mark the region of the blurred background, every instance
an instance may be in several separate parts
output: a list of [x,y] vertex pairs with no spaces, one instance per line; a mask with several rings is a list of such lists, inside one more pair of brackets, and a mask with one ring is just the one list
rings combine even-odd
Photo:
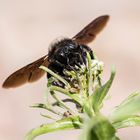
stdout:
[[[106,101],[103,112],[107,114],[113,107],[117,105],[132,92],[138,90],[140,91],[140,62],[140,1],[138,0],[103,0],[69,0],[71,1],[61,0],[58,1],[54,0],[0,0],[0,86],[7,76],[16,70],[29,63],[41,57],[47,53],[50,43],[58,37],[64,36],[65,37],[72,37],[80,31],[81,29],[95,18],[102,15],[107,14],[111,17],[109,22],[105,29],[98,36],[93,43],[89,44],[93,49],[101,60],[105,63],[104,76],[104,81],[108,79],[110,75],[110,69],[112,64],[116,65],[117,73],[113,85],[111,88],[110,93],[112,97],[110,100]],[[21,87],[14,89],[8,89],[8,90],[0,88],[0,140],[22,140],[27,132],[31,129],[43,123],[47,123],[47,120],[40,116],[40,110],[35,109],[28,107],[37,102],[42,102],[46,87],[46,79],[45,75],[42,79],[35,83],[31,84],[27,84]],[[67,131],[63,132],[58,132],[38,137],[37,140],[43,140],[48,139],[55,140],[64,138],[67,140],[78,140],[80,134],[79,131]],[[140,134],[140,127],[121,129],[118,134],[122,140],[139,140]]]

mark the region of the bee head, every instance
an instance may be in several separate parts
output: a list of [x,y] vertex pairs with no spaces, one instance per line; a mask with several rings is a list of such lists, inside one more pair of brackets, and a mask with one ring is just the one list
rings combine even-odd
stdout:
[[66,63],[67,59],[68,56],[77,50],[77,44],[71,39],[69,39],[65,38],[67,39],[63,39],[59,41],[58,41],[51,45],[51,48],[48,54],[48,57],[50,61],[54,59],[60,62]]

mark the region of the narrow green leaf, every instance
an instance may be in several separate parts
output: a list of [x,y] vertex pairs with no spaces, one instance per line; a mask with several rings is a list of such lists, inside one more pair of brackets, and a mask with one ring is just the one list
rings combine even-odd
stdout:
[[49,115],[40,113],[41,116],[52,120],[57,120]]
[[82,126],[82,122],[81,118],[78,117],[80,116],[73,116],[75,117],[71,117],[60,120],[53,123],[48,124],[44,124],[40,126],[39,127],[34,129],[29,132],[25,138],[25,140],[32,140],[36,137],[40,135],[50,133],[48,132],[53,132],[61,130],[77,129],[80,129]]
[[93,95],[88,98],[91,100],[93,108],[95,112],[98,112],[102,105],[103,101],[103,100],[107,94],[109,90],[114,79],[115,73],[115,69],[112,69],[110,79],[102,86],[97,89],[96,90],[93,94]]
[[140,116],[132,116],[128,118],[123,120],[124,121],[121,121],[113,123],[113,126],[117,129],[128,127],[139,126],[140,126]]
[[135,92],[131,94],[125,99],[124,98],[124,102],[123,100],[117,108],[119,108],[120,106],[120,108],[127,104],[128,103],[134,100],[135,96],[137,98],[138,95],[139,97],[139,92]]
[[140,94],[137,92],[136,92],[132,94],[120,104],[120,105],[115,108],[114,109],[110,115],[109,116],[113,123],[115,122],[122,121],[127,118],[131,117],[133,115],[138,115],[136,114],[140,112]]

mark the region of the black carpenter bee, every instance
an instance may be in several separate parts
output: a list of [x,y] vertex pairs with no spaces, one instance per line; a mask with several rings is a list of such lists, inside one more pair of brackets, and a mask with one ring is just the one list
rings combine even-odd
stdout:
[[[89,52],[90,55],[93,60],[94,58],[92,51],[87,45],[89,43],[94,40],[96,36],[105,26],[109,18],[109,16],[108,15],[104,15],[99,17],[94,20],[76,35],[71,39],[66,38],[59,41],[51,46],[51,50],[49,51],[48,55],[46,55],[32,63],[31,63],[24,67],[18,70],[12,74],[4,81],[3,86],[5,88],[11,88],[20,86],[28,82],[33,82],[39,79],[43,76],[45,72],[42,70],[38,68],[42,65],[43,65],[47,67],[56,73],[60,75],[66,79],[67,81],[67,77],[63,72],[64,69],[71,70],[75,69],[75,65],[79,66],[80,65],[84,63],[86,63],[86,52]],[[52,75],[47,74],[48,79]],[[59,83],[55,83],[53,84],[57,84]],[[64,85],[59,85],[62,86]]]

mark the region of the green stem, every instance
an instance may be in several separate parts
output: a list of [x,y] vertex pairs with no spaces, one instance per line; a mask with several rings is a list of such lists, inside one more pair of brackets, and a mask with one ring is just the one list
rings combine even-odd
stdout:
[[92,81],[91,68],[91,58],[89,53],[87,53],[88,66],[87,73],[87,98],[91,92],[92,94]]
[[73,115],[75,114],[63,101],[58,98],[56,94],[52,91],[51,90],[51,94],[53,98],[57,101],[59,105],[67,110]]
[[44,66],[40,66],[39,68],[45,71],[50,74],[57,79],[63,83],[67,86],[69,87],[70,86],[68,82],[64,79],[55,73],[51,70]]
[[57,91],[66,95],[77,102],[78,103],[79,103],[82,107],[84,102],[81,96],[81,98],[79,97],[82,95],[76,94],[72,94],[67,91],[67,90],[60,87],[54,86],[49,87],[50,89],[50,91]]
[[45,109],[57,115],[62,116],[64,115],[62,113],[55,110],[50,106],[48,106],[44,104],[38,103],[40,104],[36,104],[30,107],[39,108]]

